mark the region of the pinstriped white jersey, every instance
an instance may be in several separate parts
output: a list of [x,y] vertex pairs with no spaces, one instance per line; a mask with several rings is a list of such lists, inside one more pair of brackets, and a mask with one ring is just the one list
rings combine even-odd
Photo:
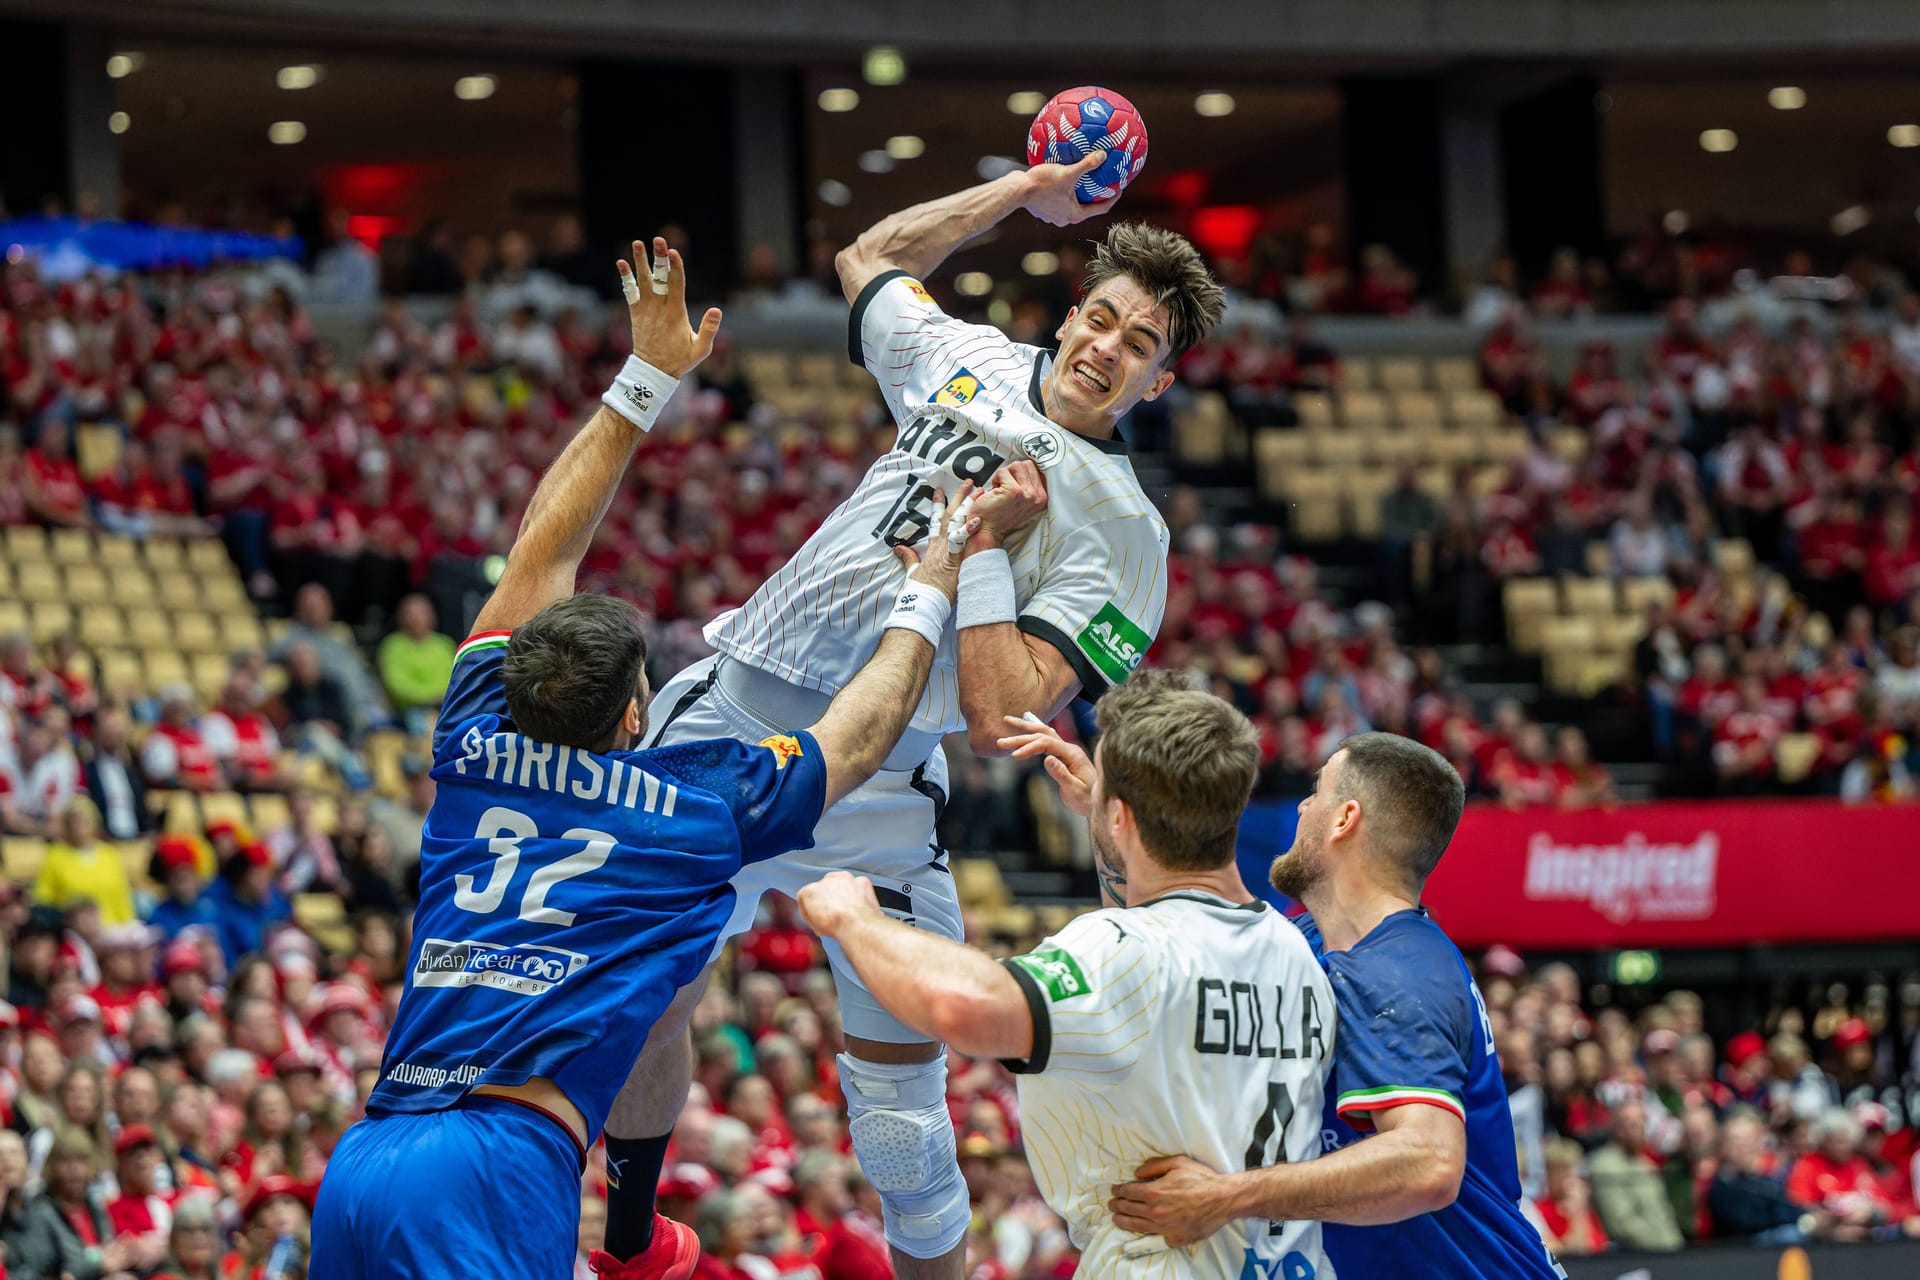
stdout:
[[1159,1278],[1255,1277],[1259,1280],[1326,1280],[1332,1275],[1317,1222],[1238,1220],[1197,1245],[1128,1258],[1124,1249],[1141,1238],[1114,1225],[1106,1206],[1111,1186],[1129,1181],[1139,1164],[1158,1155],[1185,1154],[1217,1170],[1232,1171],[1314,1159],[1320,1154],[1323,1087],[1336,1036],[1336,1006],[1329,982],[1299,929],[1265,903],[1234,905],[1205,892],[1177,891],[1133,908],[1103,910],[1080,917],[1028,954],[1002,961],[1025,993],[1034,1025],[1033,1057],[1009,1066],[1017,1072],[1024,1146],[1038,1186],[1050,1206],[1066,1220],[1085,1275]]
[[[1013,342],[992,327],[966,325],[944,314],[917,280],[895,270],[871,281],[852,308],[850,354],[872,371],[900,430],[895,443],[798,551],[741,607],[709,623],[706,638],[723,654],[803,687],[837,693],[870,657],[906,572],[891,547],[925,541],[937,488],[953,497],[965,479],[983,486],[1005,462],[1029,457],[1044,471],[1050,497],[1047,512],[1007,541],[1021,630],[1054,646],[1068,659],[1090,697],[1125,679],[1144,657],[1165,611],[1167,531],[1136,479],[1122,441],[1085,438],[1046,420],[1039,393],[1051,356],[1039,349]],[[945,734],[964,728],[957,687],[956,640],[950,630],[940,647],[912,728]]]

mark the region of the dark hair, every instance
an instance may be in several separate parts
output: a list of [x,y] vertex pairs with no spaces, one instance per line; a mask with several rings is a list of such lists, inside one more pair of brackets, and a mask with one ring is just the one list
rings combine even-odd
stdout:
[[1119,276],[1129,277],[1168,312],[1170,325],[1169,345],[1161,366],[1166,367],[1208,335],[1224,313],[1224,291],[1193,244],[1179,233],[1139,222],[1116,224],[1097,245],[1083,283],[1089,297],[1099,285]]
[[1155,861],[1170,870],[1213,871],[1234,862],[1239,823],[1249,797],[1259,763],[1258,737],[1246,717],[1221,699],[1193,688],[1180,673],[1143,669],[1099,699],[1095,710],[1100,731],[1100,777],[1105,795],[1127,801],[1140,828],[1142,842]]
[[513,631],[502,667],[505,698],[514,725],[520,732],[541,741],[584,749],[602,749],[611,738],[629,702],[635,698],[647,651],[636,608],[623,600],[584,593],[551,605]]
[[1441,754],[1409,738],[1390,733],[1372,732],[1350,736],[1339,745],[1346,758],[1339,775],[1338,798],[1359,798],[1375,842],[1374,849],[1396,863],[1417,889],[1436,868],[1460,821],[1465,801],[1464,785],[1458,772]]

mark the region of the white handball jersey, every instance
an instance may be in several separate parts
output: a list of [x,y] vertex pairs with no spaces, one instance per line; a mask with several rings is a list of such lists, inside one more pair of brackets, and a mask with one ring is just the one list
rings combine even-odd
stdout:
[[1236,905],[1204,892],[1178,891],[1133,908],[1101,910],[1078,918],[1031,953],[1002,961],[1026,994],[1035,1032],[1031,1058],[1005,1064],[1017,1073],[1024,1146],[1039,1188],[1050,1206],[1066,1220],[1085,1275],[1182,1278],[1251,1277],[1297,1280],[1332,1277],[1317,1221],[1238,1220],[1195,1246],[1128,1257],[1125,1248],[1143,1239],[1114,1225],[1107,1207],[1110,1190],[1149,1158],[1182,1153],[1218,1170],[1233,1171],[1316,1158],[1321,1150],[1323,1083],[1335,1044],[1336,1010],[1330,984],[1299,929],[1265,903]]
[[[1052,355],[1012,341],[995,328],[963,324],[942,312],[922,286],[904,272],[890,271],[869,282],[852,308],[850,355],[873,373],[899,428],[894,448],[872,465],[854,491],[743,607],[716,618],[705,631],[708,642],[727,656],[806,688],[837,693],[869,658],[906,572],[891,548],[925,541],[937,488],[952,498],[966,479],[982,487],[1004,463],[1028,457],[1046,474],[1049,509],[1006,543],[1014,579],[1019,628],[1060,650],[1092,698],[1124,680],[1144,657],[1162,619],[1166,590],[1167,529],[1135,478],[1122,440],[1081,437],[1046,420],[1039,392]],[[912,728],[945,734],[965,727],[958,697],[954,635],[950,631],[940,647]]]

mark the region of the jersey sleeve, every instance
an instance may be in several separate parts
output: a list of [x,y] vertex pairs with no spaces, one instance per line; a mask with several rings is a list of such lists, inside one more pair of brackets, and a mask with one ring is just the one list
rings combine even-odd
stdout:
[[478,717],[488,715],[507,717],[502,669],[510,636],[510,631],[478,632],[458,646],[449,682],[434,731],[433,752],[437,761],[458,727]]
[[1020,611],[1016,626],[1059,650],[1079,677],[1085,697],[1094,698],[1127,679],[1145,657],[1163,617],[1166,600],[1166,552],[1160,525],[1144,515],[1087,524],[1073,531],[1050,554],[1047,567],[1036,590]]
[[653,748],[642,754],[648,762],[715,796],[731,813],[739,833],[743,861],[749,863],[812,846],[815,827],[825,808],[826,780],[824,757],[815,738],[802,731],[770,737],[752,745],[732,738],[703,740]]
[[1105,910],[1080,917],[1032,951],[1000,961],[1022,990],[1034,1030],[1031,1056],[1003,1063],[1014,1073],[1065,1075],[1107,1085],[1124,1080],[1139,1060],[1156,1024],[1154,1009],[1160,1005],[1159,966],[1150,962],[1151,942],[1136,928],[1128,928],[1121,911]]
[[980,381],[960,362],[959,357],[977,361],[1013,349],[1014,344],[995,328],[966,324],[944,313],[923,285],[906,272],[895,269],[877,275],[863,289],[853,305],[850,318],[849,355],[854,364],[865,366],[873,375],[897,423],[907,421],[914,406],[928,403],[965,404],[980,392]]
[[1327,972],[1338,1010],[1338,1034],[1334,1053],[1337,1115],[1356,1129],[1371,1128],[1373,1114],[1403,1105],[1422,1104],[1440,1107],[1466,1120],[1463,1101],[1472,1050],[1470,1035],[1477,1022],[1467,981],[1454,958],[1401,954],[1386,950],[1359,955],[1338,954]]

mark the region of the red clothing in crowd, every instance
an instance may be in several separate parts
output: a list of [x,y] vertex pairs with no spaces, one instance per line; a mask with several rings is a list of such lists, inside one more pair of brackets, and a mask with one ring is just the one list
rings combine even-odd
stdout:
[[1589,1204],[1576,1217],[1570,1217],[1550,1198],[1540,1198],[1533,1203],[1542,1221],[1553,1235],[1563,1241],[1583,1245],[1581,1253],[1599,1253],[1607,1248],[1609,1240],[1597,1214]]
[[1856,1156],[1842,1163],[1835,1163],[1818,1150],[1800,1157],[1787,1181],[1787,1195],[1796,1203],[1810,1207],[1824,1207],[1844,1216],[1864,1201],[1884,1209],[1888,1207],[1885,1191],[1871,1164],[1864,1157]]
[[828,1224],[823,1224],[801,1207],[795,1214],[796,1227],[804,1239],[809,1259],[830,1280],[892,1280],[894,1273],[883,1234],[856,1214],[844,1215]]
[[170,1202],[160,1195],[141,1196],[121,1195],[107,1205],[107,1214],[116,1236],[145,1235],[153,1232],[170,1230],[173,1216]]
[[24,457],[25,467],[33,482],[43,509],[56,518],[76,521],[85,516],[87,509],[85,489],[76,464],[71,458],[52,458],[36,448],[26,450]]

